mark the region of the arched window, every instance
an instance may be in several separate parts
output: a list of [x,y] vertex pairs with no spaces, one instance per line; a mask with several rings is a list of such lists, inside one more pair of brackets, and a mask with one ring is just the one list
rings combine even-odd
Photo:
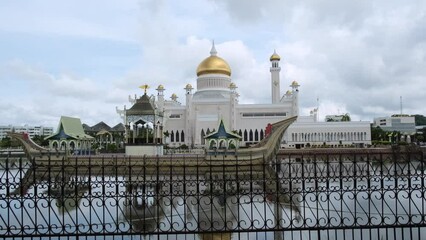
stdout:
[[181,134],[181,141],[184,142],[185,141],[184,138],[185,140],[184,136],[184,132],[182,129]]
[[249,137],[249,141],[252,142],[253,140],[253,132],[250,128]]
[[242,138],[242,133],[241,128],[238,133],[240,137],[241,136]]
[[171,136],[171,142],[174,142],[174,138],[175,140],[174,135],[174,131],[171,131],[170,138]]
[[263,140],[264,136],[263,128],[262,130],[261,128],[260,135],[260,140]]
[[259,141],[259,135],[258,137],[259,133],[258,135],[258,130],[256,129],[254,134],[254,138],[256,142]]
[[247,131],[246,129],[244,132],[244,141],[247,142],[248,141],[248,137],[246,136],[248,136]]
[[73,150],[75,149],[75,143],[76,142],[72,141],[70,143],[70,149]]
[[179,131],[176,131],[175,135],[176,133],[176,142],[180,142],[180,136]]

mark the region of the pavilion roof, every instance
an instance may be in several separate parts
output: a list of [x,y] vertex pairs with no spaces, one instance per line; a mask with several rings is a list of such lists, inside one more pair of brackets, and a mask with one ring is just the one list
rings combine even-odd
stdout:
[[66,116],[61,116],[60,120],[59,125],[56,132],[53,134],[45,138],[46,140],[51,139],[73,139],[84,140],[82,139],[92,140],[93,138],[92,136],[85,134],[82,123],[81,122],[79,118],[68,117]]
[[219,124],[218,130],[205,136],[205,139],[242,139],[240,138],[242,137],[237,134],[230,132],[227,131],[224,125],[223,120],[222,118]]
[[126,115],[155,115],[155,109],[150,100],[147,94],[145,94],[140,97],[140,98],[136,100],[136,102],[130,109],[126,110]]

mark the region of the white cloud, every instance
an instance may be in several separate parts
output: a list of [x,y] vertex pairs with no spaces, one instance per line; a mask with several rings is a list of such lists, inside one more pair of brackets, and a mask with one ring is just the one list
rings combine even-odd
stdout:
[[[300,83],[300,101],[301,111],[307,113],[316,105],[316,98],[320,97],[320,110],[321,118],[326,115],[347,112],[355,119],[370,120],[375,116],[399,113],[399,97],[404,96],[404,112],[426,114],[424,97],[426,65],[426,2],[418,0],[409,3],[397,1],[307,1],[301,2],[272,0],[240,2],[231,0],[223,1],[192,1],[186,4],[172,1],[80,1],[70,3],[54,1],[39,1],[23,3],[6,2],[0,10],[0,34],[6,38],[10,32],[24,32],[48,38],[57,35],[78,39],[78,44],[88,39],[108,39],[114,42],[127,41],[139,43],[142,49],[139,58],[126,58],[126,54],[111,61],[136,61],[130,66],[117,65],[107,73],[103,72],[107,67],[88,70],[87,59],[76,53],[73,63],[77,66],[64,67],[60,65],[62,58],[55,62],[37,61],[41,56],[33,55],[31,40],[22,40],[16,48],[28,50],[11,57],[0,57],[0,78],[3,87],[0,92],[7,97],[0,105],[3,123],[23,122],[25,118],[30,122],[57,121],[62,114],[80,116],[85,122],[94,123],[105,121],[114,126],[119,120],[114,108],[128,103],[127,96],[142,93],[138,86],[146,83],[151,86],[150,94],[155,94],[155,89],[160,83],[166,87],[166,96],[176,93],[182,98],[184,93],[183,88],[187,83],[196,84],[195,70],[198,64],[209,55],[211,40],[215,39],[218,52],[231,65],[233,81],[237,84],[241,103],[262,103],[270,101],[270,88],[269,57],[275,48],[282,58],[281,91],[285,92],[293,79]],[[95,57],[90,61],[99,61],[96,66],[101,66],[112,60]],[[0,52],[5,52],[7,46],[0,46]]]

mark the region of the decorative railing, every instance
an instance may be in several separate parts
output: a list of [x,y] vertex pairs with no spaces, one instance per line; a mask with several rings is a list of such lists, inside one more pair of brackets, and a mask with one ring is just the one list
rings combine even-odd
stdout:
[[[422,153],[415,151],[354,151],[348,152],[282,151],[273,159],[264,164],[258,162],[254,165],[220,164],[215,157],[215,165],[204,165],[204,155],[199,158],[200,166],[192,164],[198,158],[192,155],[187,161],[193,161],[190,165],[180,162],[175,165],[173,156],[169,156],[168,164],[144,166],[145,162],[153,162],[155,158],[134,159],[115,156],[95,160],[91,158],[70,158],[66,161],[48,160],[36,165],[25,159],[0,158],[0,235],[4,238],[58,239],[69,237],[75,238],[84,237],[88,238],[187,239],[235,239],[426,239],[426,167]],[[186,161],[185,158],[179,157],[179,161]]]

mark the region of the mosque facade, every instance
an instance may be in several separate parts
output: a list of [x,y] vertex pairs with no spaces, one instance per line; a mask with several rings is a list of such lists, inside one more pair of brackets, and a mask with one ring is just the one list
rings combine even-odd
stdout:
[[[209,56],[200,63],[196,70],[197,79],[195,89],[191,84],[187,84],[184,89],[185,91],[184,104],[178,101],[176,93],[172,95],[169,101],[165,97],[165,88],[162,84],[156,88],[157,96],[148,97],[146,93],[138,99],[130,99],[134,105],[131,109],[116,110],[122,117],[126,128],[127,142],[131,143],[130,139],[135,136],[138,126],[146,126],[149,122],[153,133],[153,143],[161,142],[173,147],[185,145],[191,148],[204,147],[206,143],[205,137],[217,129],[221,120],[228,130],[241,136],[240,146],[248,146],[262,140],[267,134],[268,125],[286,118],[299,115],[299,84],[293,80],[285,94],[281,94],[280,89],[280,61],[280,57],[275,51],[270,58],[271,64],[270,68],[271,104],[240,104],[237,86],[232,80],[231,68],[225,60],[218,56],[214,43]],[[299,131],[303,131],[309,121],[309,131],[315,131],[316,114],[311,114],[311,116],[303,117],[299,127],[291,130],[291,134],[285,134],[284,144],[288,147],[300,146],[302,140],[308,140],[308,138],[299,137]],[[150,102],[150,116],[134,116],[136,104],[142,105],[141,101]],[[361,131],[366,140],[371,131],[364,126],[353,126],[347,125],[345,131]],[[322,126],[322,131],[328,131],[326,126]]]

